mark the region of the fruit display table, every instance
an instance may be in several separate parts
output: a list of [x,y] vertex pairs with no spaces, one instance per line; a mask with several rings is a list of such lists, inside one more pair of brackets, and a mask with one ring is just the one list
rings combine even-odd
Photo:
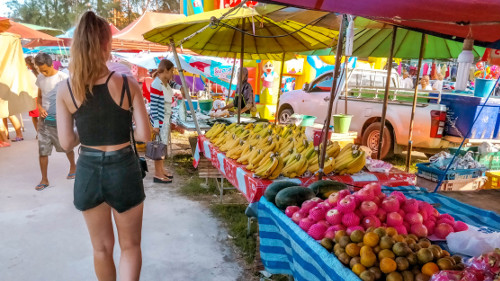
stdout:
[[[235,160],[228,158],[203,135],[199,135],[197,145],[194,155],[193,166],[197,167],[201,156],[203,156],[211,161],[212,165],[217,168],[226,179],[243,194],[249,203],[259,201],[263,194],[267,186],[273,182],[273,180],[263,179],[255,177],[253,173],[245,169],[246,165],[238,164]],[[416,179],[414,174],[410,174],[393,168],[390,174],[364,172],[352,175],[347,175],[337,176],[339,175],[327,176],[326,178],[345,183],[354,189],[357,189],[371,182],[378,182],[383,185],[390,186],[413,185]],[[317,180],[317,177],[301,177],[292,179],[299,185],[305,186]]]
[[[266,270],[273,274],[283,274],[292,275],[296,281],[305,280],[361,280],[350,269],[346,267],[331,253],[325,249],[274,205],[262,197],[258,204],[258,216],[260,244],[260,255]],[[470,225],[500,231],[500,216],[490,211],[486,211],[463,203],[443,195],[435,193],[430,193],[423,189],[411,186],[384,188],[383,192],[391,192],[397,190],[402,191],[407,198],[413,198],[433,204],[440,213],[451,213],[456,219],[461,220]]]

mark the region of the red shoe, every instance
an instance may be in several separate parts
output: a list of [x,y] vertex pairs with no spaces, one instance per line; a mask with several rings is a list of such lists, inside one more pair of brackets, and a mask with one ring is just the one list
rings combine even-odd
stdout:
[[7,147],[11,146],[11,144],[7,142],[1,142],[0,140],[0,147]]

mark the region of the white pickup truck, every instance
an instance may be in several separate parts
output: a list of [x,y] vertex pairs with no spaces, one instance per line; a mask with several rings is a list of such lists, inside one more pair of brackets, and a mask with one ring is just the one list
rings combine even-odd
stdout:
[[[347,77],[348,84],[347,93],[347,114],[353,115],[349,131],[354,131],[358,133],[358,138],[356,142],[367,146],[371,149],[374,157],[378,149],[378,145],[387,71],[367,69],[351,69]],[[413,97],[413,89],[399,89],[399,76],[396,72],[391,74],[390,94],[386,117],[386,122],[381,157],[385,158],[401,151],[408,145],[409,128]],[[446,118],[446,106],[439,103],[439,98],[427,96],[432,91],[423,91],[419,90],[415,116],[413,136],[413,149],[429,154],[438,152],[450,144],[442,139]],[[328,104],[332,82],[332,72],[327,72],[316,78],[310,85],[306,84],[302,90],[296,90],[285,93],[280,97],[278,114],[280,122],[286,123],[293,113],[316,116],[316,123],[324,123],[327,114]],[[340,79],[337,93],[334,98],[333,114],[345,113],[345,79]],[[435,103],[428,103],[434,98]]]

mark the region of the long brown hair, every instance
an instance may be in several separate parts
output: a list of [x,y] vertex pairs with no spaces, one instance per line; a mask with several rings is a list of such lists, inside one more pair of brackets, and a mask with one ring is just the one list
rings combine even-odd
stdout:
[[89,90],[92,94],[92,89],[96,80],[103,76],[108,70],[106,63],[109,57],[109,53],[104,51],[108,48],[112,35],[109,25],[106,20],[98,16],[93,11],[86,11],[81,17],[75,29],[70,51],[71,56],[71,60],[69,64],[69,70],[71,74],[70,79],[74,96],[83,103],[86,99],[86,91]]

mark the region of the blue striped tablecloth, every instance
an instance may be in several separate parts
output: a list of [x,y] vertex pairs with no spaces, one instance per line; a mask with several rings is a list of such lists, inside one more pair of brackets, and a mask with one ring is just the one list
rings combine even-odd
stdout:
[[[353,272],[342,264],[333,254],[329,253],[316,241],[305,232],[273,204],[262,197],[258,205],[258,216],[260,243],[260,253],[262,261],[267,271],[273,274],[283,274],[292,275],[296,281],[333,280],[360,280]],[[500,216],[493,212],[476,208],[440,194],[427,192],[427,190],[415,187],[396,187],[394,188],[384,188],[383,192],[402,191],[408,197],[428,202],[432,204],[439,204],[436,208],[441,213],[449,213],[457,219],[478,227],[500,231]]]

